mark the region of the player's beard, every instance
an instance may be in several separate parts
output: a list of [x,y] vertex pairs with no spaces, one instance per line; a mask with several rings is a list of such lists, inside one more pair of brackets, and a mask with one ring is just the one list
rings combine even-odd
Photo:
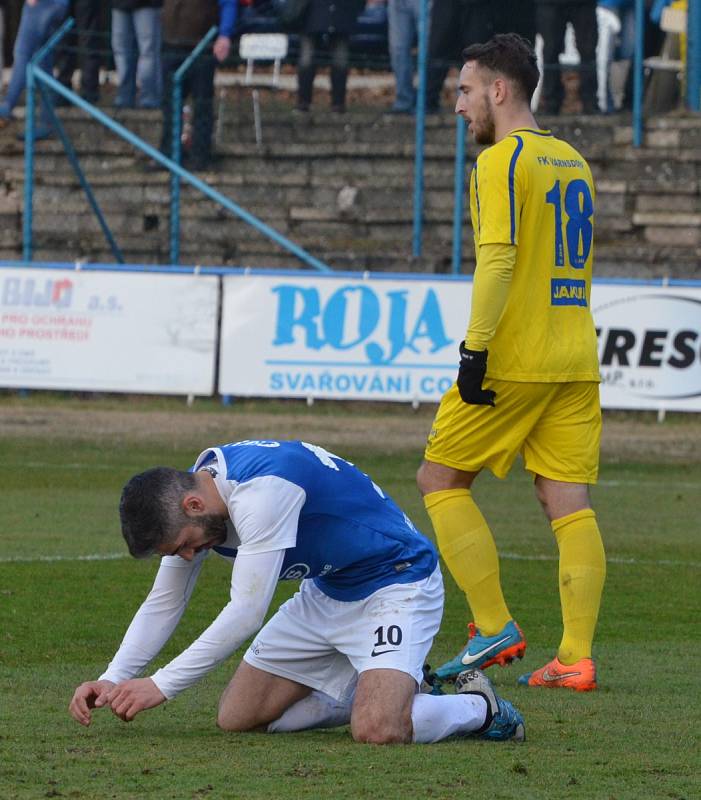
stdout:
[[213,541],[214,544],[219,545],[223,543],[226,539],[228,534],[227,527],[227,519],[215,514],[200,515],[197,519],[197,525],[201,526],[204,536],[207,541]]
[[483,98],[482,107],[478,119],[473,120],[473,129],[475,142],[480,145],[490,145],[495,143],[495,124],[493,110],[489,96],[486,92]]

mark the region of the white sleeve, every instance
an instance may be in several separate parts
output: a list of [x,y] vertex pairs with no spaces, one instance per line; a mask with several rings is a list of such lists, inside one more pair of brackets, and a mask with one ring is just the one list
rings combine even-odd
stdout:
[[269,475],[254,478],[236,486],[229,499],[228,506],[230,516],[240,540],[239,555],[244,554],[259,553],[294,547],[296,543],[298,524],[300,512],[306,500],[306,493],[302,487],[278,476]]
[[136,613],[117,652],[106,670],[98,679],[116,682],[135,677],[160,651],[173,633],[189,601],[204,560],[209,552],[203,551],[190,562],[178,556],[163,556],[151,591]]
[[273,595],[284,556],[284,549],[256,554],[238,554],[233,566],[230,600],[210,626],[184,652],[150,677],[168,700],[195,683],[234,652],[241,644],[261,627]]

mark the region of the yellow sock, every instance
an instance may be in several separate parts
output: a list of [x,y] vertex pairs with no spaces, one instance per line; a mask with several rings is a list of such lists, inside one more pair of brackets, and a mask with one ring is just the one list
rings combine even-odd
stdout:
[[500,584],[498,555],[493,537],[485,520],[467,488],[434,492],[425,496],[424,501],[435,531],[440,552],[457,584],[465,594],[476,624],[483,635],[490,636],[498,633],[511,618],[503,596]]
[[559,548],[559,584],[563,623],[563,636],[558,652],[558,658],[564,665],[571,665],[583,658],[590,658],[594,634],[606,572],[605,553],[594,510],[584,509],[553,521],[552,526]]

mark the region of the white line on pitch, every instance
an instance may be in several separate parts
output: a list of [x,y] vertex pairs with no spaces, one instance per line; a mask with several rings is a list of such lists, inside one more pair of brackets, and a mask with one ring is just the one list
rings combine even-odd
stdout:
[[[21,556],[0,557],[0,563],[43,563],[79,561],[109,561],[129,558],[129,553],[108,553],[71,556],[67,555]],[[697,568],[701,567],[701,562],[672,560],[663,559],[659,560],[647,560],[612,556],[607,558],[607,563],[621,565],[648,566],[665,566]],[[507,552],[500,554],[502,559],[508,560],[542,562],[553,562],[558,560],[558,556],[542,554],[520,554]]]
[[108,553],[106,554],[70,555],[21,556],[0,557],[0,563],[38,563],[74,561],[107,561],[125,559],[129,557],[129,553]]
[[[606,479],[598,481],[597,486],[611,487],[630,486],[645,486],[649,487],[658,485],[661,490],[668,491],[668,487],[663,484],[658,480],[654,479],[648,480],[619,480],[613,479],[609,480]],[[699,484],[692,482],[674,482],[674,488],[698,488]]]

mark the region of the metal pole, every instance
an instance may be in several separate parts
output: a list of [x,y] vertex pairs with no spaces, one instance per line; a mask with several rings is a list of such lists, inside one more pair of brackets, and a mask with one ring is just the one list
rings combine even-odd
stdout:
[[689,0],[687,16],[687,103],[690,110],[696,112],[701,111],[701,0]]
[[35,92],[35,71],[38,65],[74,24],[73,18],[69,18],[63,24],[32,57],[26,66],[25,152],[23,227],[23,259],[28,262],[32,260],[33,254],[33,209],[35,122],[36,97]]
[[34,143],[35,92],[34,79],[34,64],[30,61],[27,66],[26,77],[26,107],[25,130],[25,155],[23,233],[23,259],[28,262],[32,261],[33,253],[33,241],[32,237],[33,223]]
[[101,210],[90,185],[81,167],[74,147],[65,130],[63,125],[51,103],[48,91],[43,84],[39,82],[38,87],[44,101],[47,105],[50,119],[60,138],[69,161],[87,198],[89,204],[95,215],[109,245],[115,259],[120,265],[124,263],[123,255],[114,238]]
[[417,64],[418,82],[416,107],[415,144],[414,191],[413,226],[413,245],[412,250],[414,257],[420,257],[422,253],[422,228],[424,177],[425,114],[428,52],[429,0],[421,0],[418,30],[418,60]]
[[645,14],[645,0],[635,0],[635,44],[633,70],[634,68],[633,103],[633,144],[636,148],[642,146],[643,136],[643,73]]
[[[182,147],[182,84],[185,76],[195,61],[216,35],[218,30],[217,26],[212,26],[207,33],[177,70],[174,76],[172,96],[172,131],[171,158],[176,164],[181,165]],[[170,242],[170,259],[172,264],[177,265],[179,261],[180,239],[180,179],[176,173],[172,171],[170,180],[171,188]]]
[[456,115],[456,142],[454,186],[453,246],[452,251],[452,271],[455,275],[461,272],[462,253],[462,231],[465,184],[465,139],[466,125],[463,116]]

